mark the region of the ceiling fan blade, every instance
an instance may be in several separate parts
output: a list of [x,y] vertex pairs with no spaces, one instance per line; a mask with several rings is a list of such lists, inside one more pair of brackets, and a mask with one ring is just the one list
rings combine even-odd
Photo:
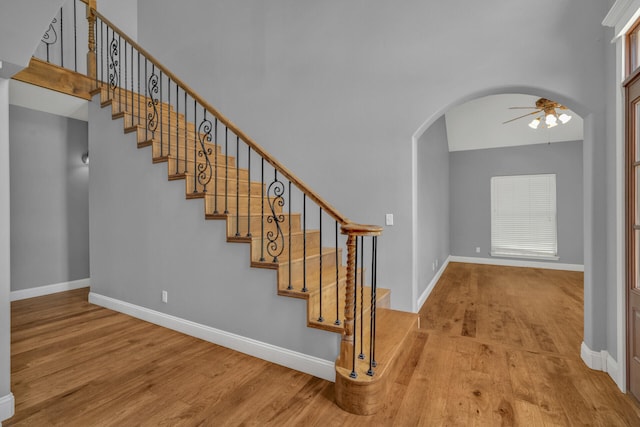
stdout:
[[537,114],[541,112],[543,110],[536,110],[536,111],[529,113],[523,115],[509,120],[502,123],[502,124],[506,124],[514,121],[528,116]]
[[509,109],[540,109],[537,107],[509,107]]

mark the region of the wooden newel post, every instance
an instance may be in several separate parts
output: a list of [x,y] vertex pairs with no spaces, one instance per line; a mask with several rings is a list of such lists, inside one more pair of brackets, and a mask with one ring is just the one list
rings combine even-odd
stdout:
[[355,235],[349,233],[347,241],[347,268],[346,293],[344,313],[344,327],[345,331],[342,340],[353,343],[354,325],[354,291],[356,284],[356,244],[357,240]]
[[345,296],[344,319],[344,331],[342,337],[339,365],[345,368],[349,362],[353,358],[355,326],[354,310],[355,300],[354,296],[356,287],[357,273],[357,265],[356,252],[357,238],[364,236],[378,236],[382,234],[382,227],[378,226],[349,223],[342,226],[341,233],[348,236],[347,241],[347,266]]
[[96,8],[96,0],[86,0],[86,15],[88,23],[88,42],[87,65],[87,76],[95,80],[97,75],[96,64],[96,50],[95,27],[96,18],[94,11]]

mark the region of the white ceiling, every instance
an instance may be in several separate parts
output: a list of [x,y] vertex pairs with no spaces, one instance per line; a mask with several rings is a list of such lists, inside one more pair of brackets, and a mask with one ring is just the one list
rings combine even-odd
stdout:
[[478,98],[461,105],[451,108],[445,115],[449,151],[459,151],[490,148],[579,140],[583,140],[583,122],[581,117],[569,110],[563,111],[573,117],[567,124],[561,124],[551,129],[541,126],[534,130],[527,125],[536,115],[527,117],[505,124],[503,122],[536,110],[508,109],[514,106],[535,106],[536,101],[540,97],[520,94],[502,94]]

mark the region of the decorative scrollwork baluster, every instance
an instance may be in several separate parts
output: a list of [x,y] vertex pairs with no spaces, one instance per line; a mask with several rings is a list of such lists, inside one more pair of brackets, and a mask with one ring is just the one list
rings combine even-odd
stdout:
[[110,63],[109,66],[109,79],[110,89],[115,90],[119,85],[119,77],[118,73],[119,67],[119,41],[116,37],[115,31],[112,31],[112,39],[110,43],[109,50]]
[[56,43],[58,39],[57,33],[53,24],[57,23],[57,19],[55,17],[50,24],[49,27],[42,37],[41,41],[45,44],[46,48],[46,61],[50,63],[49,50],[50,46]]
[[278,262],[278,258],[282,253],[284,249],[284,235],[280,225],[285,219],[284,213],[276,214],[276,207],[283,207],[285,203],[284,198],[285,186],[283,182],[278,179],[278,173],[276,169],[275,173],[274,181],[269,184],[267,191],[267,195],[269,206],[271,213],[267,218],[267,222],[275,225],[276,230],[270,230],[267,234],[267,251],[273,258],[274,263]]
[[151,75],[148,80],[149,94],[151,99],[146,103],[151,110],[147,112],[147,129],[154,133],[157,128],[158,124],[158,106],[159,100],[157,96],[159,91],[159,78],[157,74],[155,74],[155,66]]
[[212,178],[212,164],[209,157],[214,153],[211,147],[207,147],[205,144],[212,141],[212,122],[207,119],[207,113],[205,109],[203,121],[198,126],[198,138],[200,147],[197,154],[199,158],[204,158],[204,163],[198,163],[197,168],[198,173],[197,174],[198,183],[203,186],[203,193],[207,191],[206,187]]

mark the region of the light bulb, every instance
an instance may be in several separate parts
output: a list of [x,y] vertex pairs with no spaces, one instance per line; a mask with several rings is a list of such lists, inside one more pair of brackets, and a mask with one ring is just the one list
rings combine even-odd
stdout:
[[571,120],[572,116],[568,115],[564,113],[563,113],[557,118],[564,124],[565,124]]
[[528,126],[533,129],[537,129],[540,123],[540,119],[538,117],[530,122]]
[[546,117],[545,122],[548,127],[552,127],[556,125],[557,125],[557,119],[555,115],[553,114],[547,114]]

